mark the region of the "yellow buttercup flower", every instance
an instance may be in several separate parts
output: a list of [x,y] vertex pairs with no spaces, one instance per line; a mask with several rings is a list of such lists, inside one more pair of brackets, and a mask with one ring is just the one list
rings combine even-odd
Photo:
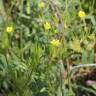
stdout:
[[45,7],[45,3],[44,2],[40,2],[38,6],[40,7],[38,8],[44,8]]
[[46,22],[44,25],[45,30],[47,30],[51,29],[51,26],[49,22]]
[[10,26],[6,28],[6,32],[9,33],[13,32],[13,27]]
[[77,52],[81,52],[82,50],[80,44],[81,43],[77,40],[74,40],[74,41],[70,43],[70,48],[75,51]]
[[85,18],[86,15],[84,11],[79,11],[78,16],[81,18]]
[[54,46],[58,47],[60,45],[60,41],[59,40],[55,40],[55,39],[51,41],[51,44]]

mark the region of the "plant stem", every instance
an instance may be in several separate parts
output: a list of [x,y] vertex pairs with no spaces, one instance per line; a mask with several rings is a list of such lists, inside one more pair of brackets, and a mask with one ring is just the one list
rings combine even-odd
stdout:
[[64,89],[65,85],[64,87],[64,81],[62,77],[63,77],[64,72],[64,68],[62,60],[59,61],[60,69],[60,89],[61,87],[62,96],[64,96],[65,90],[64,92],[65,87]]
[[4,4],[3,0],[0,0],[0,15],[2,15],[3,16],[5,21],[6,21],[7,17],[4,6]]
[[67,59],[67,67],[68,79],[68,83],[69,91],[68,89],[69,93],[68,91],[68,96],[70,96],[71,88],[71,83],[70,79],[71,81],[70,74],[70,70],[69,59]]

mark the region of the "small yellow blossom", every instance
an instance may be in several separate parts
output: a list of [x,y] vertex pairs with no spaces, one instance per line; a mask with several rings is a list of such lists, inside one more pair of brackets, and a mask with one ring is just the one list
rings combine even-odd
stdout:
[[84,40],[84,45],[85,43],[86,49],[87,51],[92,50],[94,46],[94,42],[93,41],[89,42],[88,40]]
[[51,29],[51,26],[49,22],[46,22],[44,25],[45,30],[47,30]]
[[70,48],[75,51],[77,52],[81,52],[82,50],[80,44],[81,43],[77,40],[74,40],[74,41],[70,43]]
[[79,11],[78,16],[81,18],[85,18],[86,15],[84,11]]
[[66,29],[68,28],[68,27],[66,23],[64,25],[65,30]]
[[6,28],[6,32],[9,33],[13,32],[13,27],[10,26]]
[[96,36],[95,38],[95,34],[92,34],[87,37],[91,40],[95,40]]
[[38,6],[40,7],[38,8],[44,8],[45,7],[45,3],[44,2],[40,2]]
[[55,39],[51,41],[51,44],[54,46],[58,47],[60,45],[60,41],[59,40],[55,40]]

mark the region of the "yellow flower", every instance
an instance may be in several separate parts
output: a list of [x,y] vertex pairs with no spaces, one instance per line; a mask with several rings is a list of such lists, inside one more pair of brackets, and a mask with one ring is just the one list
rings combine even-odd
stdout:
[[6,28],[6,32],[9,33],[13,32],[13,27],[10,26]]
[[55,39],[51,41],[51,44],[54,46],[58,47],[60,45],[60,41],[59,40],[55,40]]
[[68,27],[66,23],[64,25],[65,30],[66,29],[68,28]]
[[94,45],[94,43],[88,43],[90,44],[86,45],[86,48],[88,51],[93,49]]
[[79,11],[78,16],[81,18],[85,18],[86,15],[84,11]]
[[89,42],[88,40],[85,40],[83,41],[86,47],[86,51],[87,49],[88,51],[92,49],[93,49],[94,45],[94,42],[93,41]]
[[74,40],[74,41],[70,43],[70,48],[75,51],[77,52],[81,52],[82,50],[80,44],[81,43],[77,40]]
[[38,8],[44,8],[45,7],[45,3],[44,2],[40,2],[38,6],[40,7]]
[[51,26],[49,22],[46,22],[44,25],[45,30],[47,30],[51,29]]
[[91,40],[95,40],[95,34],[92,34],[87,37]]

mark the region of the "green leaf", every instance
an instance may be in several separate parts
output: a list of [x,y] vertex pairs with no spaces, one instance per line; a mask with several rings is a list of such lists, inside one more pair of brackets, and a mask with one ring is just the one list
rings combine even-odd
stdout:
[[18,96],[14,93],[11,92],[7,95],[10,96]]
[[93,63],[94,61],[94,50],[92,50],[89,55],[88,62],[89,63]]
[[30,0],[27,0],[27,7],[26,8],[27,14],[30,14],[31,12]]
[[92,85],[92,88],[96,90],[96,83]]
[[46,88],[44,87],[39,91],[41,92],[45,92],[46,90]]
[[22,96],[32,96],[32,91],[28,89],[27,89],[25,90],[24,91],[24,92]]
[[8,85],[6,81],[3,82],[3,86],[7,91],[8,89]]
[[8,34],[5,32],[3,32],[2,37],[2,47],[3,49],[8,48],[9,44]]
[[82,56],[82,64],[87,64],[88,62],[87,56],[87,52],[84,50],[83,49]]

